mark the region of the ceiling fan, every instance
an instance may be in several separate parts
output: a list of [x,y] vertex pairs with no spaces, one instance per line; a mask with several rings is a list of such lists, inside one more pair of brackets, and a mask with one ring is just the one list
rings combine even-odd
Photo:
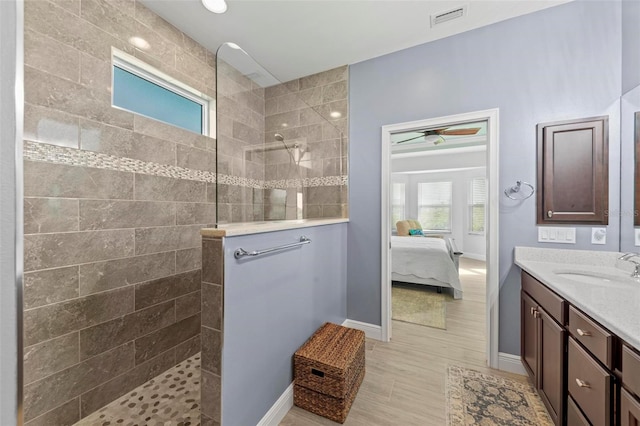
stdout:
[[414,137],[404,140],[396,142],[396,144],[400,144],[424,137],[426,142],[433,142],[434,145],[437,145],[441,143],[447,141],[441,136],[444,135],[461,136],[474,135],[481,129],[480,127],[472,128],[461,128],[446,130],[450,127],[443,127],[445,128],[434,129],[430,129],[422,131],[416,133],[422,133],[421,136]]

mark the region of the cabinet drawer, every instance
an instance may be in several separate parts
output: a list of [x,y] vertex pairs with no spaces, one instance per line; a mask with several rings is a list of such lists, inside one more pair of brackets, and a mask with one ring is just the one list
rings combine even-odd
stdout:
[[621,397],[621,426],[636,426],[640,424],[640,402],[625,390],[622,388]]
[[612,334],[605,330],[572,306],[569,309],[569,330],[572,336],[581,343],[599,360],[611,370],[613,367],[613,358],[612,354],[613,344],[613,338]]
[[566,322],[566,314],[567,302],[558,296],[526,272],[523,272],[521,280],[522,282],[522,290],[529,294],[545,311],[559,323],[563,326]]
[[584,416],[571,397],[572,396],[567,396],[567,426],[590,426],[589,422]]
[[611,425],[612,413],[612,376],[604,369],[598,363],[589,353],[582,349],[574,339],[570,336],[568,348],[568,387],[569,393],[577,404],[583,411],[590,423],[597,425],[607,426]]
[[623,345],[622,354],[622,379],[623,385],[640,397],[640,356],[627,346]]

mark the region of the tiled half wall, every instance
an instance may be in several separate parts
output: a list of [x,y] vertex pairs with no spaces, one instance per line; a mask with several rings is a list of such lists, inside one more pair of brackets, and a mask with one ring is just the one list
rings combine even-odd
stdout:
[[[201,228],[215,223],[215,183],[215,140],[111,107],[111,46],[137,57],[160,70],[215,98],[215,60],[212,54],[136,1],[62,0],[27,0],[25,4],[25,141],[24,416],[27,425],[69,425],[201,350]],[[135,36],[145,39],[150,47],[144,51],[134,48],[128,40]]]

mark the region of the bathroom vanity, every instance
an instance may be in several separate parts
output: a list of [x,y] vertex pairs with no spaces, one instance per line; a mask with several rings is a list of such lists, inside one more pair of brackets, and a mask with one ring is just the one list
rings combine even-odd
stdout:
[[634,265],[618,259],[621,254],[612,252],[596,252],[515,247],[515,263],[521,267],[521,356],[522,362],[555,424],[559,425],[636,426],[640,424],[640,319],[637,314],[640,307],[640,281],[630,277]]

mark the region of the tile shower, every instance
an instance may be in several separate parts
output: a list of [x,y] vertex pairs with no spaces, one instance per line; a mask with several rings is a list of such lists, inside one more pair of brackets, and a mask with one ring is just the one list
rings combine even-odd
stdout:
[[[25,184],[24,371],[24,417],[26,425],[68,425],[78,422],[178,364],[197,356],[202,347],[202,385],[208,390],[202,402],[203,424],[219,424],[220,372],[210,354],[220,353],[222,334],[222,277],[217,281],[202,272],[203,247],[199,231],[216,223],[296,218],[300,208],[304,217],[347,217],[346,188],[347,66],[264,89],[231,67],[220,66],[216,77],[216,56],[135,0],[26,0],[25,5],[25,94],[24,149]],[[218,101],[218,140],[111,107],[111,47],[132,55]],[[280,146],[268,151],[276,130],[299,147],[296,172],[292,175],[290,157]],[[131,45],[132,36],[148,41],[145,51]]]

